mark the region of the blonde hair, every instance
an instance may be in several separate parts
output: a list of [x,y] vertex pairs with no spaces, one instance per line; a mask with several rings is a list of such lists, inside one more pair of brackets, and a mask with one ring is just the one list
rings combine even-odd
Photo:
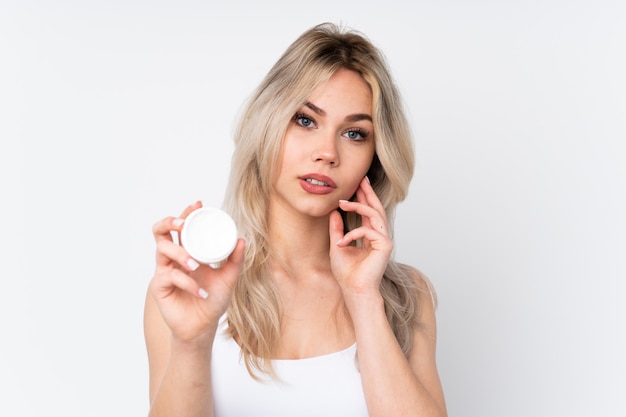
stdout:
[[[328,80],[336,70],[342,68],[358,72],[370,86],[372,93],[376,154],[367,175],[386,211],[390,228],[392,228],[396,205],[406,197],[414,168],[414,154],[412,136],[404,112],[400,95],[392,79],[383,55],[365,36],[355,30],[345,30],[328,22],[309,29],[291,44],[251,96],[242,114],[235,133],[235,149],[224,207],[233,217],[247,241],[245,266],[239,278],[227,313],[229,334],[239,343],[248,370],[254,377],[256,370],[274,375],[270,360],[280,335],[280,307],[276,290],[270,278],[269,261],[273,255],[269,249],[267,217],[270,189],[283,139],[289,121],[318,85]],[[411,348],[413,331],[418,322],[418,287],[416,283],[417,271],[391,259],[388,265],[380,287],[388,320],[404,353],[408,356]],[[360,218],[354,213],[343,214],[346,230],[359,226]]]

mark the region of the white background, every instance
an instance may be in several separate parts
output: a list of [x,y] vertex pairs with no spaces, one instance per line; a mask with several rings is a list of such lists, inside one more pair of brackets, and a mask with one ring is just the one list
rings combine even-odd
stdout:
[[142,329],[142,311],[145,291],[153,270],[152,223],[201,198],[207,205],[221,205],[229,167],[232,125],[243,101],[286,47],[306,28],[326,20],[361,29],[385,52],[405,98],[415,134],[418,165],[410,196],[397,215],[397,258],[422,269],[432,279],[440,296],[438,361],[451,417],[626,416],[625,304],[626,252],[626,25],[623,1],[363,1],[237,2],[132,0],[62,1],[0,0],[0,163],[2,228],[0,306],[0,416],[139,416],[147,414],[147,366]]

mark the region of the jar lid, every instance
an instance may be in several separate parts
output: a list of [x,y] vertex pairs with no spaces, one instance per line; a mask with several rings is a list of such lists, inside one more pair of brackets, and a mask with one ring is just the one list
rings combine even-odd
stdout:
[[192,258],[201,263],[206,264],[216,264],[227,258],[231,254],[235,247],[237,242],[237,228],[232,218],[225,212],[216,208],[204,207],[193,211],[187,217],[181,231],[180,240],[182,245]]

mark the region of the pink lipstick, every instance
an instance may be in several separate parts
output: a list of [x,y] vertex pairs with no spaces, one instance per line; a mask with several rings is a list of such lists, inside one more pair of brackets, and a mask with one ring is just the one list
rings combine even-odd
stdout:
[[301,187],[306,191],[313,194],[327,194],[332,192],[336,189],[336,185],[333,180],[329,177],[324,175],[311,173],[313,174],[309,174],[303,175],[299,177]]

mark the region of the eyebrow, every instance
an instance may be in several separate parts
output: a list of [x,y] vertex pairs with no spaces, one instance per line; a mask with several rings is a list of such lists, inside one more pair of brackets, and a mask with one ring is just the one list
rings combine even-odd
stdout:
[[[356,114],[350,115],[346,117],[346,121],[352,122],[356,122],[362,120],[367,120],[372,122],[372,117],[368,114],[360,113]],[[326,116],[326,112],[322,109],[310,102],[306,102],[304,105],[320,116]]]

